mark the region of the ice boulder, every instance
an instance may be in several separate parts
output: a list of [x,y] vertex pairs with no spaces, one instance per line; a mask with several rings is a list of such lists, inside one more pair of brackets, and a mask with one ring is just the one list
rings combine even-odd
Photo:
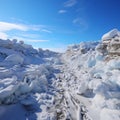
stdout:
[[24,59],[21,55],[17,54],[13,54],[9,55],[7,58],[6,56],[5,62],[11,63],[10,62],[14,64],[23,64],[24,60]]
[[120,31],[116,30],[118,29],[114,29],[110,31],[102,36],[102,40],[104,41],[105,40],[109,40],[116,37],[120,37]]
[[95,56],[91,56],[88,58],[87,65],[88,67],[92,67],[95,66],[96,62]]
[[115,59],[111,60],[107,63],[108,67],[108,69],[113,70],[114,69],[118,69],[119,71],[120,67],[120,60],[118,59]]

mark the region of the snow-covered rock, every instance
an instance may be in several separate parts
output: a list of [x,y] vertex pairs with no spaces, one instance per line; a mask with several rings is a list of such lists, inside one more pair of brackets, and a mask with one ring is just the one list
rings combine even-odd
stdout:
[[114,29],[110,31],[102,36],[102,40],[104,41],[105,40],[109,40],[116,37],[120,37],[120,31],[116,30],[118,29]]

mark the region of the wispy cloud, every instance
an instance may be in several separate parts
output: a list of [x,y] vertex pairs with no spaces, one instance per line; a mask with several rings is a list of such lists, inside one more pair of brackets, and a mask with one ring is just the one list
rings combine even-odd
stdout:
[[[33,39],[36,38],[40,38],[41,36],[42,35],[31,33],[21,33],[20,36],[24,38],[29,38]],[[18,34],[17,33],[17,35],[18,35]]]
[[[32,42],[46,42],[49,40],[44,40],[42,39],[41,41],[40,36],[39,34],[38,36],[38,32],[52,33],[51,29],[50,31],[49,29],[51,28],[45,25],[36,25],[26,24],[12,23],[0,21],[0,38],[3,39],[11,39],[13,35],[15,39],[15,36],[21,38],[23,39],[21,40],[25,40],[29,41],[28,40]],[[11,31],[16,30],[13,32]]]
[[52,31],[45,29],[43,29],[40,31],[48,33],[52,33]]
[[62,14],[67,12],[68,11],[62,9],[57,12],[60,14]]
[[84,30],[88,29],[88,23],[82,18],[76,18],[73,20],[73,24],[77,26],[78,27],[80,28],[78,29]]
[[64,3],[64,7],[70,7],[74,6],[77,2],[77,0],[69,0],[65,2]]
[[21,24],[17,24],[5,22],[0,22],[0,31],[8,31],[16,29],[14,30],[16,30],[26,31],[30,28],[26,26]]
[[[36,25],[22,24],[13,23],[5,22],[0,22],[0,31],[7,31],[14,30],[27,31],[31,30],[36,31],[43,31],[44,29],[45,33],[47,31],[48,33],[47,26],[43,25]],[[50,33],[50,30],[49,31]]]

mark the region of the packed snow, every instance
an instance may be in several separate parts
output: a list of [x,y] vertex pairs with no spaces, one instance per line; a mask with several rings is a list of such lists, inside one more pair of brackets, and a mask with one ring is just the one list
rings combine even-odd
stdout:
[[120,120],[120,48],[119,44],[120,38],[120,32],[116,29],[114,29],[102,36],[102,40],[98,42],[81,42],[80,44],[74,45],[69,46],[65,53],[58,53],[47,50],[38,49],[34,49],[31,45],[27,45],[22,41],[17,42],[17,39],[11,40],[4,40],[0,39],[0,120],[64,120]]

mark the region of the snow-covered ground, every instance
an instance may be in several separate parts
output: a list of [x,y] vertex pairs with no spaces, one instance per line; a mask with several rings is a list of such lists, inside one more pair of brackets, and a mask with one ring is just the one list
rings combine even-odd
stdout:
[[119,48],[120,32],[116,29],[115,29],[103,35],[101,42],[83,42],[77,45],[69,46],[65,53],[57,53],[47,50],[38,49],[38,51],[31,46],[24,43],[23,41],[17,42],[17,40],[0,40],[0,120],[120,120],[120,59],[119,55],[120,51]]

